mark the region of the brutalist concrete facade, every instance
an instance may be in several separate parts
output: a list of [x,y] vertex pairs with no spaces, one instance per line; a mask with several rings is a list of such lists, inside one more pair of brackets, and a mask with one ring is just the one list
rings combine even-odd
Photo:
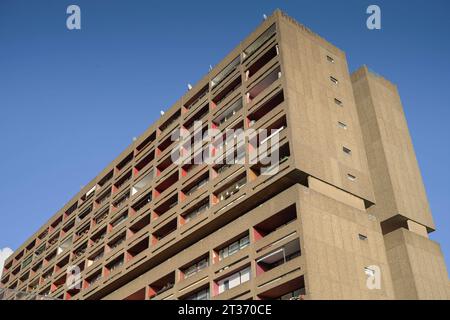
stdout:
[[[63,299],[413,299],[449,299],[450,293],[447,271],[439,245],[427,237],[435,229],[399,97],[394,85],[363,67],[350,76],[344,53],[280,11],[276,11],[177,102],[154,124],[53,217],[6,261],[1,285],[13,292],[22,291]],[[279,172],[274,175],[263,175],[261,163],[238,165],[177,164],[172,161],[171,152],[177,144],[170,139],[173,130],[183,127],[192,133],[195,121],[202,121],[204,129],[279,129]],[[74,266],[81,271],[81,286],[67,287],[67,270]],[[252,141],[247,141],[242,154],[248,159]]]

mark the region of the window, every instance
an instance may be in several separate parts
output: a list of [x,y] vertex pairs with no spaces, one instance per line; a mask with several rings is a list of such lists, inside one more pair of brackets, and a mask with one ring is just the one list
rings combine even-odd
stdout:
[[276,31],[276,25],[274,24],[265,31],[251,44],[243,51],[242,55],[244,60],[248,58],[261,47],[266,43],[275,35]]
[[334,84],[338,84],[338,80],[332,76],[330,76],[330,81],[334,83]]
[[251,270],[250,272],[250,267],[248,267],[244,269],[231,275],[224,279],[219,281],[218,284],[219,291],[218,292],[219,294],[238,286],[250,280]]
[[334,58],[330,57],[332,56],[327,55],[327,61],[331,63],[334,63],[335,62]]
[[357,179],[356,176],[355,176],[351,174],[347,174],[347,178],[352,181],[355,181]]
[[184,278],[188,278],[193,275],[208,267],[209,263],[209,261],[208,257],[205,257],[203,258],[197,262],[183,269],[182,271],[184,275]]
[[45,244],[41,245],[37,250],[36,248],[35,255],[38,256],[39,256],[45,251],[46,245]]
[[114,240],[112,241],[108,244],[110,251],[113,250],[118,247],[123,243],[125,242],[125,240],[126,236],[125,233],[122,234]]
[[363,241],[367,240],[367,236],[362,234],[358,234],[359,239]]
[[145,188],[150,185],[151,182],[153,177],[153,171],[151,171],[151,172],[147,174],[139,181],[135,184],[133,186],[131,190],[131,195],[133,195],[137,193]]
[[344,123],[340,121],[338,121],[338,126],[341,128],[346,130],[347,129],[347,125]]
[[256,260],[257,266],[257,276],[262,273],[266,272],[287,262],[301,255],[299,239],[296,239],[271,252]]
[[210,299],[210,295],[209,288],[205,288],[185,298],[185,300],[208,300]]
[[341,107],[343,106],[343,102],[340,100],[336,98],[334,100],[335,104]]
[[247,235],[234,242],[219,250],[219,260],[221,260],[236,253],[241,250],[248,246],[250,242],[249,237],[249,235]]
[[185,189],[183,191],[185,195],[185,196],[189,196],[193,194],[193,193],[201,188],[207,184],[209,180],[209,176],[208,173],[206,173],[199,178],[193,183],[192,183]]
[[94,218],[95,225],[97,225],[101,223],[106,220],[106,219],[108,215],[109,208],[108,208],[104,210]]
[[351,155],[352,152],[351,149],[348,148],[344,146],[343,148],[343,152],[348,155]]
[[241,110],[243,105],[242,98],[240,98],[237,100],[228,107],[226,109],[223,113],[214,119],[213,122],[218,126],[226,122],[231,118],[238,112]]
[[138,153],[145,149],[148,146],[154,141],[156,136],[156,132],[151,133],[148,137],[144,139],[144,141],[137,146],[136,150]]
[[149,203],[151,202],[152,198],[152,196],[151,191],[145,195],[139,199],[138,199],[136,203],[132,205],[132,209],[136,212],[138,212],[142,209]]
[[102,187],[108,183],[111,179],[113,176],[113,171],[110,171],[105,177],[101,179],[98,183],[99,186]]
[[118,209],[119,208],[123,206],[129,198],[130,196],[130,190],[129,190],[126,192],[115,201],[113,202],[113,206]]
[[123,169],[132,161],[133,157],[133,153],[131,153],[123,159],[116,167],[119,172]]
[[208,209],[209,209],[209,200],[208,198],[206,199],[199,203],[201,204],[195,206],[193,209],[188,211],[188,213],[182,215],[183,219],[184,219],[184,223],[186,223],[193,219]]
[[302,289],[298,289],[283,295],[280,297],[275,300],[302,300],[302,295],[306,294],[304,288],[300,288]]
[[246,94],[247,99],[247,103],[249,103],[255,99],[259,94],[265,90],[281,77],[282,73],[280,67],[278,66],[269,73],[261,80],[256,84],[252,86],[252,87]]
[[240,179],[236,182],[231,184],[229,187],[225,188],[226,189],[222,191],[217,194],[217,197],[219,201],[224,201],[228,199],[239,191],[246,183],[246,178],[244,175],[244,177]]
[[235,71],[240,64],[240,57],[236,57],[233,61],[220,72],[219,73],[218,75],[211,80],[211,88],[213,88],[220,84],[226,77]]
[[122,223],[126,220],[128,216],[128,212],[127,211],[122,214],[116,219],[111,223],[111,227],[114,228],[121,224]]

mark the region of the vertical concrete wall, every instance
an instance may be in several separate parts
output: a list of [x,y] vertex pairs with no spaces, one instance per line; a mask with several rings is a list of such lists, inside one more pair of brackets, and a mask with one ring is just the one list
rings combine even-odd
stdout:
[[352,75],[353,87],[370,169],[376,200],[376,205],[373,210],[380,219],[384,221],[397,215],[401,215],[425,226],[430,229],[434,229],[434,225],[417,161],[399,96],[396,88],[393,84],[382,78],[369,72],[364,66]]
[[[310,31],[287,16],[279,20],[280,51],[285,83],[286,99],[288,111],[288,125],[291,135],[290,139],[296,166],[299,170],[355,195],[370,202],[374,201],[369,175],[366,156],[360,130],[345,54],[340,50]],[[351,155],[347,155],[343,151],[344,146],[351,149]],[[347,125],[347,129],[340,128],[338,124],[339,120]],[[348,180],[348,173],[358,178],[354,181]],[[335,85],[330,79],[331,75],[339,82]],[[336,104],[335,99],[342,101],[342,107]],[[327,56],[331,57],[335,62],[330,62]]]
[[396,299],[450,299],[450,290],[445,262],[439,244],[404,228],[400,228],[386,235],[385,238],[386,251],[389,263],[394,286]]
[[377,204],[368,210],[382,222],[384,239],[396,299],[449,299],[449,281],[443,256],[438,244],[428,239],[427,233],[435,229],[421,176],[398,92],[396,86],[383,78],[370,72],[366,67],[362,67],[351,76],[365,145]]
[[[299,200],[300,207],[299,214],[302,225],[304,252],[307,269],[305,279],[307,289],[306,294],[311,299],[393,299],[394,297],[391,279],[379,221],[370,217],[366,212],[310,189],[304,187],[300,189]],[[379,289],[369,289],[364,268],[374,265],[380,267],[381,285]],[[367,240],[360,240],[359,234],[367,236]]]

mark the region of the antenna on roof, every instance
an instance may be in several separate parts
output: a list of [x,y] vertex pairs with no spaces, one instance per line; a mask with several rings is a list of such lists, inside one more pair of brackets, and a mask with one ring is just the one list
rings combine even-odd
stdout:
[[263,14],[263,20],[267,20],[267,15],[265,14]]
[[191,90],[192,89],[192,85],[189,83],[187,84],[188,90]]
[[161,116],[163,116],[165,112],[162,110],[160,112]]

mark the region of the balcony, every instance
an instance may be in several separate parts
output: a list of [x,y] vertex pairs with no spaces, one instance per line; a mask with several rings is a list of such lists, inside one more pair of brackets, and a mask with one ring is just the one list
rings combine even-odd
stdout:
[[75,250],[74,249],[73,256],[73,261],[74,261],[81,257],[86,253],[87,249],[87,242],[85,242]]
[[179,118],[181,113],[180,110],[178,110],[163,123],[159,128],[160,135],[162,134],[174,124]]
[[248,67],[245,73],[246,75],[246,80],[248,80],[256,74],[272,61],[277,55],[278,57],[278,46],[274,45],[263,54],[254,62]]
[[196,121],[202,121],[205,116],[209,113],[209,105],[206,103],[201,109],[188,119],[185,121],[184,125],[183,125],[186,130],[190,131]]
[[130,190],[125,191],[123,194],[119,196],[117,200],[113,201],[112,206],[117,210],[123,207],[127,204],[128,200],[129,199],[131,195],[130,194]]
[[246,95],[247,101],[248,104],[252,103],[255,99],[257,97],[264,91],[268,88],[276,81],[280,78],[281,78],[281,70],[279,66],[270,71],[262,80],[261,80],[252,86]]
[[195,94],[188,100],[184,104],[184,108],[186,112],[192,110],[193,110],[197,107],[199,102],[203,100],[207,95],[209,91],[209,88],[207,84],[206,86],[205,86]]
[[155,245],[163,240],[171,234],[175,232],[177,229],[177,219],[173,219],[161,227],[157,230],[153,232],[152,237],[152,245]]
[[212,79],[210,84],[212,89],[217,87],[231,74],[239,67],[240,63],[240,57],[238,56],[229,64],[223,69]]
[[118,248],[124,243],[125,243],[126,237],[126,233],[124,232],[122,233],[114,238],[114,239],[108,242],[107,246],[107,250],[108,256],[111,256],[112,254],[111,252]]
[[213,194],[214,204],[216,204],[227,200],[239,192],[240,189],[245,186],[245,185],[247,181],[244,171],[244,173],[240,175],[233,181],[228,183]]
[[192,195],[198,190],[205,186],[209,181],[209,172],[206,172],[187,185],[182,191],[183,197],[186,198],[190,197]]
[[296,221],[297,217],[296,208],[295,204],[282,210],[263,221],[259,223],[253,228],[254,236],[255,241],[259,241],[264,238],[267,237],[278,230],[290,224],[295,221]]
[[224,293],[249,281],[251,277],[251,270],[250,266],[246,267],[246,268],[242,269],[237,272],[233,273],[233,274],[214,282],[214,295],[216,296]]
[[107,185],[111,180],[113,178],[114,172],[112,169],[110,172],[108,172],[102,179],[101,178],[97,184],[99,186],[99,190],[100,189]]
[[249,235],[247,234],[245,235],[240,237],[224,245],[220,248],[215,250],[216,254],[215,253],[216,260],[215,258],[215,263],[217,263],[237,253],[245,248],[249,246],[250,242]]
[[106,208],[103,210],[98,214],[94,217],[93,222],[94,227],[97,227],[107,220],[109,212],[109,208]]
[[214,104],[214,106],[218,106],[227,98],[237,90],[241,85],[242,81],[240,76],[239,76],[222,89],[212,100]]
[[105,265],[105,276],[111,277],[110,276],[113,274],[120,269],[121,269],[124,264],[124,256],[122,253],[120,256],[116,258],[111,262]]
[[75,238],[74,242],[76,242],[80,241],[80,240],[85,238],[88,233],[89,233],[90,225],[91,224],[87,223],[86,224],[78,229],[75,233]]
[[252,126],[269,113],[271,112],[276,108],[282,103],[284,102],[284,94],[282,90],[281,90],[266,101],[265,101],[258,107],[249,114],[248,119],[249,126]]
[[139,216],[137,221],[135,220],[129,228],[128,230],[129,236],[126,238],[131,238],[133,237],[150,224],[150,214],[147,214],[143,216]]
[[236,101],[232,102],[229,106],[225,107],[224,108],[223,112],[222,112],[212,120],[215,126],[219,127],[221,126],[229,120],[242,109],[243,105],[242,97],[239,97]]
[[139,144],[136,148],[136,154],[140,154],[145,150],[155,141],[156,137],[156,132],[151,133],[148,137],[144,139],[144,141]]
[[104,248],[100,248],[102,249],[96,250],[98,251],[88,257],[86,265],[86,268],[89,268],[97,262],[101,260],[104,256],[105,251]]
[[175,272],[171,272],[171,273],[158,280],[149,285],[148,295],[150,299],[153,299],[159,296],[168,291],[174,287],[175,279]]
[[121,161],[117,164],[116,169],[116,174],[118,174],[122,172],[132,161],[134,156],[133,153],[130,153]]
[[209,196],[182,214],[180,218],[180,224],[183,225],[191,221],[197,217],[198,216],[205,212],[209,209]]
[[[142,253],[144,252],[148,249],[150,244],[149,241],[149,237],[145,237],[145,238],[135,244],[131,244],[131,246],[126,252],[126,256],[127,262],[128,264],[128,261],[130,266],[136,263],[140,262],[142,257],[138,257],[142,255],[146,256]],[[129,268],[128,266],[127,269]]]
[[113,186],[113,192],[117,192],[121,190],[132,178],[132,171],[131,169],[125,173]]
[[89,206],[82,210],[82,212],[77,215],[75,222],[78,223],[82,223],[87,216],[92,212],[93,208],[93,204],[90,204]]
[[295,239],[272,251],[257,259],[256,262],[256,272],[257,276],[262,274],[284,264],[293,259],[301,255],[300,248],[300,244],[298,239]]
[[147,188],[151,183],[153,179],[153,170],[152,170],[141,179],[134,184],[131,189],[131,196],[133,196],[138,193]]
[[197,301],[204,300],[210,300],[210,292],[209,287],[198,290],[194,293],[190,294],[187,296],[182,299],[184,300],[199,300]]
[[306,292],[305,289],[305,285],[304,276],[300,276],[288,281],[272,287],[261,292],[258,296],[261,300],[304,300]]
[[134,174],[136,177],[142,174],[148,170],[150,168],[149,165],[154,159],[154,151],[151,151],[148,155],[144,156],[136,165],[134,168]]
[[178,181],[178,178],[179,174],[177,169],[176,171],[166,178],[167,177],[163,177],[164,180],[158,184],[155,188],[155,198],[159,197],[163,194],[167,194],[172,192],[173,190],[168,191],[171,187],[175,185]]
[[181,273],[182,279],[186,279],[192,276],[205,269],[209,266],[209,260],[207,255],[202,257],[193,263],[180,269]]
[[253,42],[243,51],[243,61],[247,60],[260,48],[276,35],[276,25],[274,24],[265,31]]
[[98,244],[102,243],[106,237],[107,232],[107,228],[105,227],[103,227],[103,228],[94,234],[91,238],[91,247],[95,247]]
[[90,288],[99,283],[102,278],[102,272],[103,271],[99,270],[90,276],[86,279],[83,287],[86,289]]
[[111,221],[110,224],[109,231],[112,233],[119,229],[119,225],[120,227],[128,218],[128,210],[126,210]]
[[157,206],[154,210],[154,215],[153,220],[154,220],[158,219],[164,215],[168,216],[170,216],[166,214],[175,207],[178,203],[178,194],[176,193],[170,197],[166,200]]
[[134,214],[140,213],[143,209],[144,210],[152,200],[152,193],[151,191],[147,193],[139,198],[138,199],[131,207],[134,212]]

